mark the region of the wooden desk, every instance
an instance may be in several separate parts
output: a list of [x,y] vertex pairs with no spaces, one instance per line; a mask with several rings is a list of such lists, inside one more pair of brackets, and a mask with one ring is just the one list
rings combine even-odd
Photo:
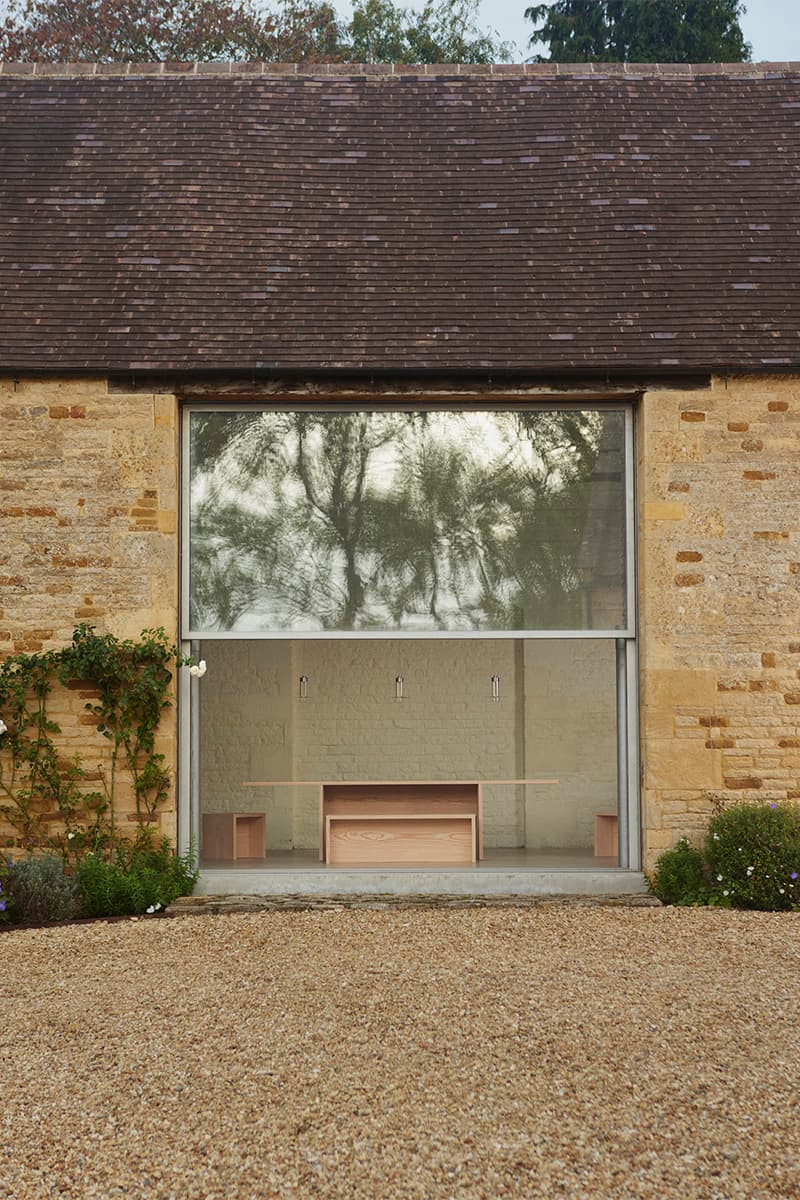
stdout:
[[357,781],[281,780],[243,781],[241,786],[249,788],[297,788],[318,787],[320,812],[320,861],[334,865],[447,865],[472,864],[483,858],[483,787],[492,785],[556,785],[560,780],[552,778],[521,778],[472,781]]

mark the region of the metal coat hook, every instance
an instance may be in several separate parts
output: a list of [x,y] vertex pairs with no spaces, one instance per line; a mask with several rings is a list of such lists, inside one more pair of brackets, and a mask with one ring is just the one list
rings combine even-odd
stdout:
[[308,700],[309,690],[309,676],[303,673],[299,678],[299,699],[302,703]]
[[499,674],[493,674],[491,677],[491,700],[497,703],[500,699],[500,678]]
[[398,674],[395,678],[395,701],[402,701],[404,697],[404,680],[402,675]]

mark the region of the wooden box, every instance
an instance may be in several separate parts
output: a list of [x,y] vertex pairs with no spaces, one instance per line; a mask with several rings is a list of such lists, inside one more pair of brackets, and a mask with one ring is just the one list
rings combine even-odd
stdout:
[[469,864],[476,862],[475,839],[475,815],[441,814],[408,814],[398,815],[374,814],[369,816],[330,815],[326,817],[326,840],[328,851],[328,862],[332,865],[407,865],[422,864],[455,865]]
[[264,859],[266,838],[265,815],[256,813],[207,813],[202,815],[202,838],[201,855],[204,860],[219,861],[245,859]]
[[594,840],[594,857],[600,857],[613,858],[616,862],[618,855],[618,815],[614,813],[599,813],[595,815]]
[[349,782],[324,784],[321,789],[321,835],[320,858],[332,864],[387,865],[453,865],[474,863],[481,855],[481,789],[478,783]]

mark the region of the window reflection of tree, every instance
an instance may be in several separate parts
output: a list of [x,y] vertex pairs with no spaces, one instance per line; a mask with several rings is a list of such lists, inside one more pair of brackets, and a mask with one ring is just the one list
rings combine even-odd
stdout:
[[621,422],[620,413],[524,411],[520,412],[194,413],[191,427],[192,478],[191,600],[193,628],[359,629],[396,628],[440,630],[562,628],[581,625],[581,595],[578,565],[592,475],[605,419]]

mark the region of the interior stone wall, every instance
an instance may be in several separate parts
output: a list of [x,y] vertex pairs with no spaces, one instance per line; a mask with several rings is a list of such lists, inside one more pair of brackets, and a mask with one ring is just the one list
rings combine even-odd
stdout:
[[[163,626],[172,639],[178,636],[178,406],[174,395],[110,392],[105,379],[16,379],[0,377],[0,612],[0,656],[59,648],[70,642],[75,625],[85,622],[121,637],[136,637],[146,628]],[[98,787],[98,771],[107,769],[107,741],[95,732],[95,718],[84,709],[91,691],[55,688],[49,712],[62,727],[59,745],[69,757],[78,753],[95,775],[88,785]],[[174,771],[176,764],[176,726],[174,708],[164,714],[156,745]],[[122,827],[133,824],[130,789],[120,788],[118,807]],[[175,836],[174,790],[160,823],[164,833]]]
[[800,470],[800,382],[797,378],[715,377],[710,387],[695,390],[649,389],[638,413],[640,647],[644,842],[647,863],[685,834],[700,840],[714,802],[800,800]]
[[[594,812],[616,809],[615,675],[613,642],[480,640],[383,641],[315,640],[288,642],[226,640],[203,643],[209,670],[201,686],[201,780],[204,811],[265,811],[268,849],[317,848],[319,840],[319,793],[316,787],[244,787],[244,781],[349,779],[364,780],[509,779],[555,777],[555,785],[484,787],[484,834],[487,847],[571,848],[592,846]],[[500,701],[491,700],[491,675],[500,675]],[[308,700],[299,699],[299,676],[308,675]],[[395,678],[402,674],[404,699],[396,700]]]
[[525,778],[556,778],[559,783],[525,787],[526,842],[544,849],[593,846],[595,812],[615,813],[617,809],[616,678],[615,641],[565,641],[531,640],[524,642],[525,733]]

